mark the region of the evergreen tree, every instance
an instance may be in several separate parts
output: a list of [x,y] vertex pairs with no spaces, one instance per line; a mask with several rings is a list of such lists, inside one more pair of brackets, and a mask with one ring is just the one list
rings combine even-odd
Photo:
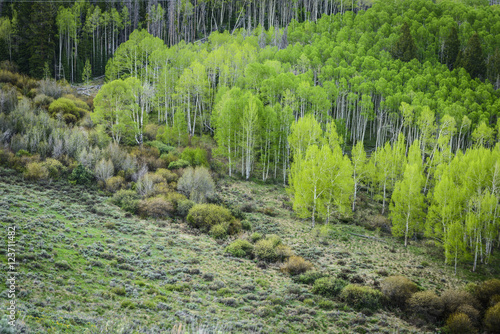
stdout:
[[456,27],[452,27],[449,34],[446,39],[444,43],[443,57],[443,61],[448,67],[451,71],[453,69],[460,49],[460,43],[458,37],[458,32]]
[[414,41],[410,31],[410,27],[406,21],[401,28],[401,35],[397,42],[395,47],[393,51],[393,57],[400,60],[404,62],[408,62],[413,59],[417,57],[417,48]]
[[467,45],[461,57],[457,60],[456,65],[462,67],[470,74],[472,78],[476,78],[483,79],[486,74],[486,65],[479,37],[476,32],[468,41]]

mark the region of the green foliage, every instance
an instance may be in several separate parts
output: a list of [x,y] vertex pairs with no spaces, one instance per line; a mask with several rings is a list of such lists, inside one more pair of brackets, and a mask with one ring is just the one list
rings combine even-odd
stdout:
[[0,319],[0,333],[5,334],[15,334],[17,329],[9,324],[9,319],[7,315],[2,315],[2,316]]
[[497,304],[491,307],[487,310],[484,318],[484,322],[485,326],[489,331],[491,333],[498,333],[500,328],[500,303],[497,303]]
[[203,166],[207,167],[209,166],[207,158],[207,153],[204,149],[200,148],[194,148],[186,147],[181,154],[180,159],[184,160],[188,162],[190,166]]
[[185,168],[189,166],[191,164],[187,161],[182,159],[178,159],[180,160],[173,161],[169,163],[168,168],[171,169],[176,169]]
[[139,205],[139,200],[140,198],[136,191],[130,190],[120,190],[115,193],[111,199],[112,203],[120,207],[124,210],[132,213],[136,213],[138,209]]
[[259,259],[272,262],[277,260],[278,258],[277,251],[276,253],[276,248],[273,243],[272,240],[266,239],[262,240],[260,240],[256,242],[254,250],[255,256]]
[[430,322],[434,322],[441,317],[445,309],[445,307],[442,299],[433,292],[431,291],[423,291],[414,293],[407,301],[407,309],[415,315],[420,318],[426,320]]
[[234,230],[229,228],[231,224],[235,220],[227,209],[223,207],[213,204],[197,204],[189,210],[187,217],[188,223],[193,227],[198,228],[204,232],[209,232],[212,227],[216,225],[220,225],[224,226],[228,233],[233,234],[239,232]]
[[176,210],[171,202],[166,200],[163,196],[157,196],[140,201],[138,205],[138,213],[142,216],[148,216],[156,218],[161,218],[163,219],[170,216]]
[[404,276],[390,276],[381,281],[381,291],[387,299],[389,303],[401,307],[405,305],[407,300],[415,293],[418,291],[417,285]]
[[450,315],[446,322],[446,327],[448,331],[452,334],[472,334],[477,332],[468,316],[465,313],[457,312]]
[[37,162],[30,162],[26,167],[26,171],[24,174],[26,178],[33,180],[37,180],[48,179],[49,177],[49,172],[47,168],[41,163]]
[[358,285],[354,284],[349,284],[343,288],[340,297],[341,300],[354,308],[358,310],[368,309],[369,310],[374,311],[380,308],[383,295],[380,291],[371,288]]
[[479,284],[476,288],[474,292],[475,297],[479,300],[483,307],[487,307],[489,304],[492,297],[496,295],[500,295],[500,279],[491,279],[483,282]]
[[49,106],[48,110],[52,117],[60,117],[67,123],[74,124],[85,116],[88,112],[88,107],[84,102],[80,101],[75,98],[69,98],[67,97],[62,97],[52,102]]
[[71,183],[83,185],[88,185],[94,180],[94,176],[92,172],[83,165],[82,164],[78,164],[77,166],[72,172],[68,178]]
[[227,227],[222,224],[216,224],[211,227],[209,233],[213,238],[218,239],[222,239],[226,237],[228,233]]
[[225,248],[225,252],[231,254],[236,257],[248,257],[252,255],[254,247],[251,243],[246,240],[240,239],[238,239]]
[[190,200],[189,200],[185,199],[187,200],[182,200],[177,203],[177,209],[176,211],[178,215],[184,218],[188,215],[189,211],[196,203]]
[[262,239],[262,234],[258,232],[254,232],[250,237],[251,241],[254,243]]
[[312,292],[321,296],[330,298],[338,296],[344,288],[348,283],[344,280],[331,277],[323,277],[316,280],[313,285]]
[[160,141],[157,140],[153,141],[149,141],[144,144],[149,145],[155,147],[159,150],[161,154],[167,154],[175,150],[176,149],[172,146],[167,145]]
[[393,57],[400,60],[404,62],[408,62],[417,57],[417,48],[414,41],[410,31],[410,28],[407,22],[404,22],[401,28],[401,34],[393,50]]
[[312,263],[299,256],[290,256],[285,263],[284,263],[280,266],[280,270],[285,273],[292,275],[297,275],[302,274],[312,269],[313,267]]
[[321,278],[327,277],[328,276],[326,273],[314,270],[311,270],[293,278],[296,282],[304,284],[313,285],[315,281]]

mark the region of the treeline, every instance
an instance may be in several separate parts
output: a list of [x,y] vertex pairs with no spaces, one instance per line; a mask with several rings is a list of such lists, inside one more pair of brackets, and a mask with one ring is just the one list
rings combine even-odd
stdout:
[[9,0],[0,2],[0,60],[15,60],[21,72],[37,78],[50,77],[58,79],[64,78],[72,82],[81,82],[85,62],[89,59],[94,77],[103,75],[107,61],[114,53],[119,45],[127,40],[131,32],[136,29],[144,29],[154,36],[160,38],[168,45],[173,45],[181,41],[190,42],[206,38],[213,31],[233,31],[238,28],[253,29],[257,27],[285,27],[293,20],[303,21],[308,20],[316,21],[323,13],[328,15],[352,10],[366,9],[371,5],[371,1],[361,0],[353,1],[333,0],[293,1],[261,0],[249,1],[233,0],[229,1],[213,0],[194,1],[168,0],[83,0],[56,2],[26,2]]
[[475,146],[455,155],[451,153],[450,140],[452,132],[449,127],[437,129],[432,120],[429,126],[433,128],[432,140],[422,131],[410,146],[402,133],[392,145],[388,142],[379,148],[368,157],[361,142],[355,146],[350,157],[341,152],[341,140],[337,134],[335,123],[330,121],[325,132],[313,117],[306,116],[293,125],[289,139],[293,154],[293,161],[290,171],[290,190],[293,200],[293,208],[299,217],[312,219],[313,228],[317,218],[325,222],[340,216],[345,216],[356,209],[357,193],[360,186],[365,187],[371,198],[382,202],[382,214],[386,208],[386,198],[390,198],[389,213],[392,222],[391,231],[394,236],[403,237],[406,247],[411,236],[425,236],[438,240],[443,247],[447,264],[455,264],[455,270],[458,262],[473,261],[473,272],[479,263],[488,264],[494,248],[500,246],[500,143],[490,149],[484,147],[479,140]]

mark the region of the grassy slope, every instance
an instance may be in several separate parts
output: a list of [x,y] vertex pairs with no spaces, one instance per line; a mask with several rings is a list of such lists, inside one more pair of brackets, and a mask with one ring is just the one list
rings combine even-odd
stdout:
[[[230,258],[224,255],[224,246],[230,241],[218,242],[205,235],[200,235],[180,222],[149,221],[127,216],[117,208],[104,203],[105,198],[94,191],[61,183],[42,184],[26,183],[12,171],[0,170],[0,220],[3,228],[15,224],[18,228],[17,242],[20,277],[18,295],[21,324],[30,328],[32,332],[81,333],[113,332],[133,328],[140,332],[159,332],[181,322],[223,327],[233,332],[293,333],[312,332],[363,332],[370,331],[393,333],[396,329],[423,332],[385,310],[366,317],[339,303],[334,310],[325,311],[316,306],[320,299],[310,293],[308,286],[294,284],[290,278],[280,273],[276,265],[261,270],[255,261]],[[358,226],[336,223],[327,233],[321,234],[311,231],[309,223],[293,219],[292,212],[284,208],[285,190],[281,187],[223,180],[220,184],[220,194],[226,203],[238,204],[251,203],[255,209],[272,207],[279,214],[273,218],[256,211],[246,214],[256,231],[279,234],[295,252],[312,260],[316,267],[337,274],[342,273],[354,281],[362,281],[367,285],[375,285],[382,279],[380,268],[392,274],[404,274],[426,289],[441,290],[448,287],[461,286],[471,278],[467,270],[461,270],[457,276],[452,275],[452,269],[432,260],[417,247],[403,248],[397,240],[384,235],[385,243],[357,237],[349,233],[376,235]],[[374,214],[378,208],[366,206],[360,210],[364,216]],[[5,280],[2,276],[1,292],[5,289]],[[3,264],[7,260],[3,252],[0,256]],[[5,300],[4,291],[0,297]],[[65,268],[65,260],[70,268]]]

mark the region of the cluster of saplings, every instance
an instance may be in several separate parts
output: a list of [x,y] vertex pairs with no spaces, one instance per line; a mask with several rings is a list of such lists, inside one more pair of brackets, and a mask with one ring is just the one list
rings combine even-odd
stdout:
[[391,276],[384,278],[376,288],[350,283],[342,278],[331,276],[322,272],[311,270],[293,278],[298,283],[312,285],[312,292],[325,298],[319,302],[319,307],[325,309],[332,309],[335,305],[331,299],[339,301],[346,305],[366,314],[370,314],[380,309],[385,308],[404,315],[409,321],[419,326],[434,325],[443,326],[446,333],[476,333],[480,330],[485,330],[489,333],[499,333],[500,325],[500,280],[495,278],[476,285],[471,283],[462,289],[447,289],[438,296],[435,292],[428,290],[426,291],[404,276]]

